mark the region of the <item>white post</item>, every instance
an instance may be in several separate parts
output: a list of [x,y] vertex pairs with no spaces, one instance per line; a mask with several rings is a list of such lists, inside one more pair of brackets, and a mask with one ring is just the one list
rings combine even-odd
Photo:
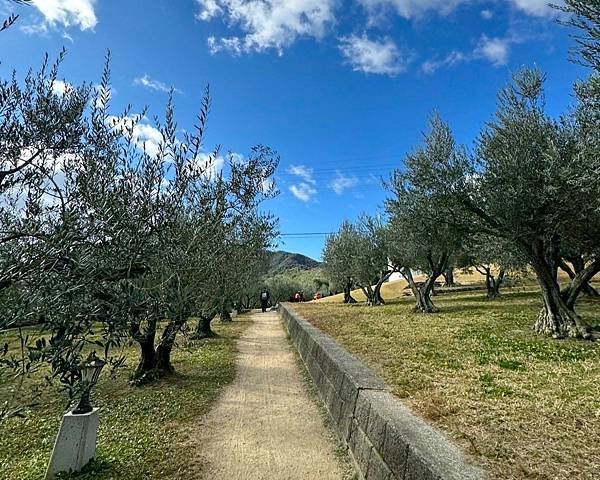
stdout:
[[97,433],[99,422],[98,408],[94,408],[91,412],[85,414],[75,415],[68,411],[63,417],[61,425],[54,447],[51,459],[46,474],[46,480],[53,480],[58,472],[75,472],[79,471],[95,456]]

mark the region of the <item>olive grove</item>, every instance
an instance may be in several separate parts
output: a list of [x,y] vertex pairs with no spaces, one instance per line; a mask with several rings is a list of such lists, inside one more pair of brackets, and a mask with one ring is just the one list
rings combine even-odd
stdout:
[[[514,75],[511,82],[499,92],[495,115],[483,128],[472,151],[457,145],[450,127],[435,114],[422,144],[405,158],[402,167],[396,170],[386,185],[391,194],[386,202],[387,225],[383,229],[388,240],[378,244],[377,260],[382,270],[389,263],[404,276],[415,297],[417,312],[437,311],[432,299],[433,288],[438,278],[454,267],[476,269],[485,277],[489,299],[497,297],[507,272],[528,269],[534,273],[541,291],[542,307],[534,326],[538,333],[557,337],[591,338],[591,325],[576,312],[576,302],[580,295],[599,296],[589,282],[600,272],[600,138],[598,134],[600,113],[600,1],[567,0],[560,9],[569,15],[564,24],[577,28],[575,53],[578,61],[592,68],[592,75],[574,85],[576,103],[571,110],[557,119],[547,113],[544,100],[545,75],[537,69],[523,68]],[[352,237],[352,224],[347,222],[328,241],[323,254],[331,276],[339,281],[356,278],[359,269],[337,252],[351,252],[351,243],[343,239]],[[559,268],[567,273],[570,281],[561,286],[558,276]],[[424,282],[414,282],[413,272],[425,274]]]
[[[172,371],[171,355],[177,336],[192,318],[201,318],[201,331],[210,334],[210,323],[216,312],[224,312],[261,266],[260,258],[276,236],[277,220],[258,207],[277,193],[272,179],[279,157],[268,147],[256,146],[246,158],[230,155],[224,160],[218,148],[206,154],[203,143],[210,106],[210,91],[205,90],[195,130],[182,136],[175,119],[175,111],[171,95],[162,120],[156,118],[153,127],[160,138],[153,146],[141,141],[138,133],[147,112],[132,114],[130,107],[118,115],[110,113],[111,93],[108,59],[100,86],[74,86],[57,78],[64,51],[53,65],[47,58],[39,72],[30,72],[22,83],[15,77],[0,82],[0,330],[19,327],[22,339],[19,349],[4,345],[0,366],[18,376],[49,365],[52,378],[58,379],[72,398],[80,387],[80,364],[89,349],[101,350],[114,369],[124,364],[121,349],[129,340],[139,344],[140,360],[135,376],[139,382]],[[5,416],[18,411],[6,403],[3,412]],[[20,330],[23,325],[37,325],[35,329]]]

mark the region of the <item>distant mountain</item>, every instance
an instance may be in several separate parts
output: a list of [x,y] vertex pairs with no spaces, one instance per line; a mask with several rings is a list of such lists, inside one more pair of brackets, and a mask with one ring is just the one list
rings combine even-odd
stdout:
[[320,267],[321,263],[311,258],[301,254],[282,251],[270,251],[269,254],[269,266],[268,275],[274,275],[291,270],[308,270]]

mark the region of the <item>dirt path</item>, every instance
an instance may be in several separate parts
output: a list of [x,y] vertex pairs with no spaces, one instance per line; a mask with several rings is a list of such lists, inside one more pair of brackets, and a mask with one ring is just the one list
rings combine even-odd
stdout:
[[190,448],[190,462],[195,463],[199,472],[195,478],[221,480],[268,480],[339,480],[344,478],[344,470],[334,452],[334,443],[323,423],[316,405],[306,392],[299,370],[280,321],[275,312],[253,314],[253,323],[238,341],[240,353],[237,360],[237,377],[233,384],[226,388],[223,396],[209,414],[203,418],[197,430],[186,446]]

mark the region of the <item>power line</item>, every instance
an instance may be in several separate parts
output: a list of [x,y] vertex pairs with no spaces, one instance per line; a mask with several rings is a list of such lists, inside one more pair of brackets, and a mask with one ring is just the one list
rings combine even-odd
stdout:
[[293,238],[302,237],[313,237],[326,236],[333,235],[336,233],[334,232],[295,232],[293,233],[282,233],[278,236],[283,237]]

